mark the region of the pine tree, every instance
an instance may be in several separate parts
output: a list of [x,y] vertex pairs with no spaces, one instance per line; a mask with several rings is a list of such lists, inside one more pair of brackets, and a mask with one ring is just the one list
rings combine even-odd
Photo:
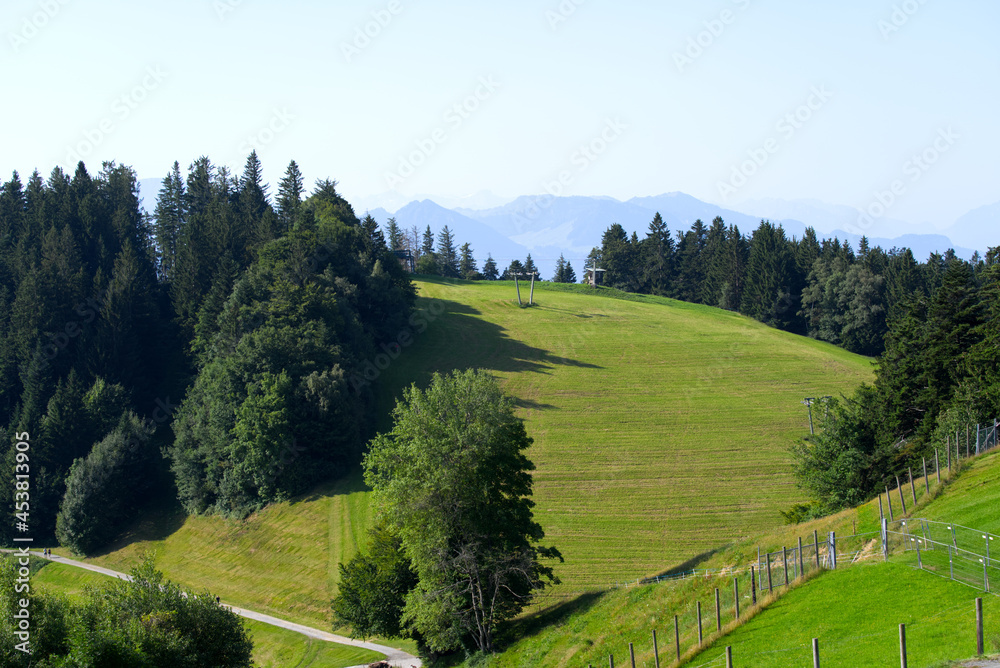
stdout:
[[674,243],[669,230],[658,211],[649,225],[646,238],[641,241],[639,255],[642,268],[642,282],[643,290],[653,295],[670,296],[673,282]]
[[387,229],[389,249],[394,251],[404,249],[407,247],[405,238],[405,234],[398,225],[395,217],[390,217],[387,222]]
[[417,260],[417,273],[429,275],[440,275],[440,269],[437,255],[434,250],[434,237],[429,224],[423,234],[420,256]]
[[564,278],[563,282],[568,283],[575,283],[577,279],[571,263],[570,261],[566,261],[564,265]]
[[794,258],[789,244],[781,228],[763,220],[751,239],[745,282],[745,287],[741,302],[741,312],[772,326],[786,328],[798,312],[797,304],[799,296],[791,294],[791,286],[794,279]]
[[515,258],[504,271],[499,280],[514,280],[515,276],[520,277],[520,275],[524,273],[524,267],[520,261]]
[[461,277],[459,259],[455,246],[454,236],[449,228],[446,224],[438,235],[438,265],[441,275],[447,278],[456,278]]
[[551,281],[558,283],[565,283],[565,259],[561,253],[556,263],[555,273]]
[[185,202],[186,196],[184,185],[180,172],[179,163],[175,161],[172,170],[163,179],[154,213],[154,226],[157,250],[159,274],[161,280],[168,281],[172,278],[176,261],[178,237],[185,222],[186,212]]
[[467,242],[460,247],[460,255],[459,270],[461,277],[467,280],[476,280],[480,278],[476,261],[473,255],[473,251],[470,244]]
[[702,256],[707,240],[707,228],[701,220],[697,219],[692,225],[691,229],[682,236],[677,248],[678,272],[675,282],[675,294],[678,299],[691,302],[697,302],[701,294],[702,285],[705,279],[706,267]]
[[488,258],[484,264],[482,275],[485,280],[494,281],[499,279],[497,266],[491,255],[488,253]]
[[304,189],[304,179],[295,160],[291,160],[286,170],[285,175],[279,183],[279,189],[277,199],[277,214],[280,225],[280,231],[284,233],[292,229],[298,212],[301,206]]
[[523,268],[523,272],[528,275],[537,273],[537,268],[534,263],[532,259],[531,254],[529,253],[524,264]]

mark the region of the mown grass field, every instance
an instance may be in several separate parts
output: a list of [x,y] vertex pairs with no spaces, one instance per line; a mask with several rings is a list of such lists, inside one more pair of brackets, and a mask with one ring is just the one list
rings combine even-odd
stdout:
[[[304,635],[252,620],[243,620],[254,639],[254,664],[263,668],[339,668],[376,661],[381,658],[380,654],[357,648],[315,640]],[[86,587],[99,587],[109,580],[108,576],[57,563],[48,563],[33,575],[33,584],[50,591],[62,593],[72,599],[80,600]]]
[[[608,665],[608,656],[613,653],[617,665],[628,665],[628,642],[634,643],[638,666],[654,666],[651,632],[658,631],[661,666],[674,665],[673,615],[678,615],[684,667],[723,666],[724,646],[732,645],[736,666],[811,666],[811,638],[820,637],[822,665],[847,668],[898,664],[898,623],[907,623],[910,666],[945,666],[949,660],[971,657],[975,651],[973,631],[973,600],[984,595],[988,653],[1000,653],[1000,599],[961,583],[915,569],[915,554],[895,554],[888,564],[883,563],[875,537],[863,564],[825,572],[787,591],[778,586],[778,598],[747,620],[751,604],[747,574],[740,574],[742,625],[735,624],[732,573],[584,595],[553,605],[516,623],[504,652],[486,662],[490,668]],[[999,451],[972,460],[954,480],[945,472],[940,486],[932,473],[928,496],[922,479],[915,480],[918,505],[914,509],[909,485],[903,485],[910,516],[936,518],[982,529],[997,521],[996,508],[1000,508],[1000,455]],[[878,500],[800,525],[777,527],[733,544],[701,561],[697,568],[718,570],[755,563],[757,547],[765,551],[795,546],[798,538],[809,544],[815,529],[822,540],[831,530],[841,537],[878,530]],[[723,637],[715,639],[714,588],[721,590]],[[705,649],[698,652],[696,603],[702,606]],[[890,490],[899,519],[898,490]],[[773,573],[776,584],[783,580],[779,568]]]
[[[415,341],[394,360],[379,357],[372,362],[386,367],[376,382],[387,428],[389,411],[402,388],[413,382],[423,386],[433,372],[475,367],[492,370],[518,400],[534,445],[536,517],[567,561],[557,569],[564,582],[554,594],[561,597],[660,572],[701,554],[781,524],[780,510],[804,499],[791,476],[787,447],[809,429],[803,397],[845,393],[871,378],[870,361],[827,344],[788,334],[722,310],[651,297],[614,298],[575,286],[536,285],[536,308],[518,308],[512,284],[419,281],[421,316],[412,334]],[[364,542],[371,510],[357,474],[288,503],[278,504],[238,524],[215,518],[188,518],[171,505],[149,515],[117,545],[94,562],[125,570],[147,550],[156,553],[156,566],[185,586],[208,589],[232,603],[312,625],[330,625],[329,600],[336,591],[337,563],[349,559]]]

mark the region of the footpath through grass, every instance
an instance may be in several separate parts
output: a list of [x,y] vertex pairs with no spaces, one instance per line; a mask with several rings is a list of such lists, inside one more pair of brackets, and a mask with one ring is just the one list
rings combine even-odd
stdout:
[[[340,668],[377,661],[383,656],[371,651],[317,640],[298,633],[253,620],[243,620],[250,632],[254,643],[253,657],[255,665],[264,668]],[[86,587],[99,587],[110,579],[106,576],[78,568],[57,563],[41,562],[45,565],[32,576],[32,584],[47,590],[64,594],[72,599],[80,600]]]

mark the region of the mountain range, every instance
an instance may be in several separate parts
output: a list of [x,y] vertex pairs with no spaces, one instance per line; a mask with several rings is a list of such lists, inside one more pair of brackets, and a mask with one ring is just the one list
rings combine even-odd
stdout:
[[[673,233],[686,231],[697,218],[708,224],[717,216],[749,236],[764,218],[782,226],[789,237],[801,238],[810,225],[821,238],[839,238],[857,248],[862,235],[845,231],[854,227],[860,212],[850,207],[831,205],[813,200],[754,200],[741,205],[742,211],[723,208],[680,192],[620,201],[611,197],[577,196],[522,196],[507,202],[486,190],[466,198],[447,199],[429,196],[407,202],[398,192],[352,201],[359,216],[369,213],[384,227],[391,216],[406,231],[415,226],[420,234],[429,224],[435,235],[447,224],[459,245],[469,242],[480,267],[490,254],[501,269],[513,259],[524,261],[529,252],[544,278],[552,276],[557,258],[561,255],[572,263],[578,276],[582,275],[585,258],[611,223],[620,223],[629,234],[636,232],[641,240],[657,211]],[[946,236],[927,226],[888,218],[878,219],[868,232],[870,246],[910,248],[919,261],[931,254],[953,248],[957,255],[968,260],[977,250],[982,256],[989,245],[1000,244],[995,234],[1000,202],[971,211],[958,220]],[[160,184],[159,179],[140,180],[146,211],[152,211]]]

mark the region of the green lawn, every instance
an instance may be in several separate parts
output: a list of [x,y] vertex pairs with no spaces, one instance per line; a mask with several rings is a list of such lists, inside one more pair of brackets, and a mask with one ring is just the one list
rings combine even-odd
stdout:
[[[381,654],[362,649],[316,640],[297,633],[252,620],[243,620],[253,637],[255,665],[265,668],[340,668],[377,661],[382,658]],[[33,575],[33,584],[51,591],[61,592],[73,599],[80,599],[86,587],[98,587],[108,581],[109,577],[78,568],[57,563],[48,563]]]
[[[389,410],[403,388],[413,381],[424,386],[433,372],[479,366],[494,372],[519,402],[529,435],[536,440],[528,456],[535,462],[536,517],[567,561],[557,569],[563,581],[555,595],[571,599],[579,593],[663,571],[700,555],[782,524],[778,511],[805,499],[790,474],[788,446],[808,431],[803,397],[849,392],[872,377],[869,360],[823,343],[785,333],[722,310],[659,298],[617,295],[549,284],[535,287],[536,308],[518,308],[512,284],[429,281],[419,281],[421,315],[411,345],[395,360],[373,359],[385,368],[376,384],[385,429]],[[370,517],[367,495],[357,474],[288,503],[277,504],[243,522],[185,517],[174,505],[152,513],[111,550],[93,561],[125,571],[147,550],[155,551],[157,567],[186,587],[210,589],[232,603],[317,627],[330,626],[329,600],[336,593],[337,564],[350,558],[364,541]]]

